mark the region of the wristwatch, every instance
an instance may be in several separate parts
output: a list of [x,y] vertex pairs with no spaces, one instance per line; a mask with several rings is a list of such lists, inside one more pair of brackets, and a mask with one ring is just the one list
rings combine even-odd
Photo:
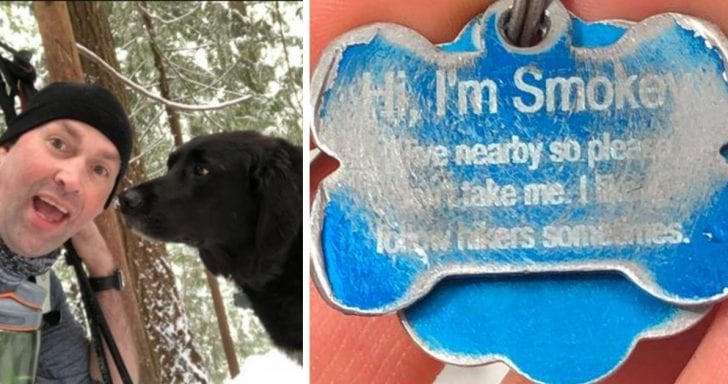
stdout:
[[124,286],[123,275],[120,270],[116,269],[110,276],[102,277],[90,277],[89,281],[91,288],[94,292],[98,292],[106,290],[113,289],[120,291],[122,290]]

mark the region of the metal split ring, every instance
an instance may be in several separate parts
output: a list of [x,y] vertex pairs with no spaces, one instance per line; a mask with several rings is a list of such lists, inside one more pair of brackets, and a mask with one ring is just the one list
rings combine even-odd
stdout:
[[510,10],[510,16],[505,25],[505,32],[508,39],[515,45],[522,47],[532,46],[542,27],[542,20],[549,0],[513,0],[513,4]]

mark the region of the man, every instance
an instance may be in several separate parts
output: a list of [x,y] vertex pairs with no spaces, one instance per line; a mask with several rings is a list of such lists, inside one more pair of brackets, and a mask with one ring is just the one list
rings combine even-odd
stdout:
[[[138,381],[137,356],[124,311],[119,284],[112,284],[118,277],[118,269],[93,219],[109,205],[115,190],[127,167],[132,147],[131,128],[124,110],[112,94],[99,86],[70,83],[53,83],[32,97],[25,111],[10,122],[7,130],[0,138],[0,293],[16,291],[28,281],[45,274],[58,257],[60,248],[70,237],[92,280],[97,283],[95,294],[132,379]],[[82,329],[74,320],[70,312],[58,278],[50,273],[50,295],[52,310],[61,315],[55,321],[43,320],[36,383],[82,383],[100,379],[96,354],[90,351]],[[114,382],[122,382],[112,360],[108,358]]]

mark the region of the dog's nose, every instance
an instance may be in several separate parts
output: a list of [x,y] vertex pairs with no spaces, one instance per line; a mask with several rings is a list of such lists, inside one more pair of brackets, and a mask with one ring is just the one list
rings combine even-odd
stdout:
[[143,201],[143,197],[141,192],[136,189],[131,189],[126,191],[119,196],[120,205],[123,212],[125,211],[127,212],[138,208],[142,206]]

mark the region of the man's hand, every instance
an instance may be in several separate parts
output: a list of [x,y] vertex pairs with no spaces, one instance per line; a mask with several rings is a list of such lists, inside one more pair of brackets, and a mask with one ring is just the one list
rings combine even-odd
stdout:
[[95,223],[91,221],[72,237],[72,242],[79,256],[85,265],[91,277],[103,277],[111,275],[117,267],[104,239]]
[[[132,334],[127,321],[127,316],[121,293],[114,290],[107,290],[95,294],[100,306],[124,361],[126,367],[133,381],[137,382],[139,376],[138,369],[137,354]],[[105,277],[110,275],[118,268],[109,249],[96,224],[92,220],[72,237],[72,242],[80,258],[85,265],[91,277]],[[92,351],[89,366],[92,378],[99,379],[101,375],[98,368],[98,359]],[[122,382],[108,349],[105,349],[108,362],[111,368],[113,383]]]

